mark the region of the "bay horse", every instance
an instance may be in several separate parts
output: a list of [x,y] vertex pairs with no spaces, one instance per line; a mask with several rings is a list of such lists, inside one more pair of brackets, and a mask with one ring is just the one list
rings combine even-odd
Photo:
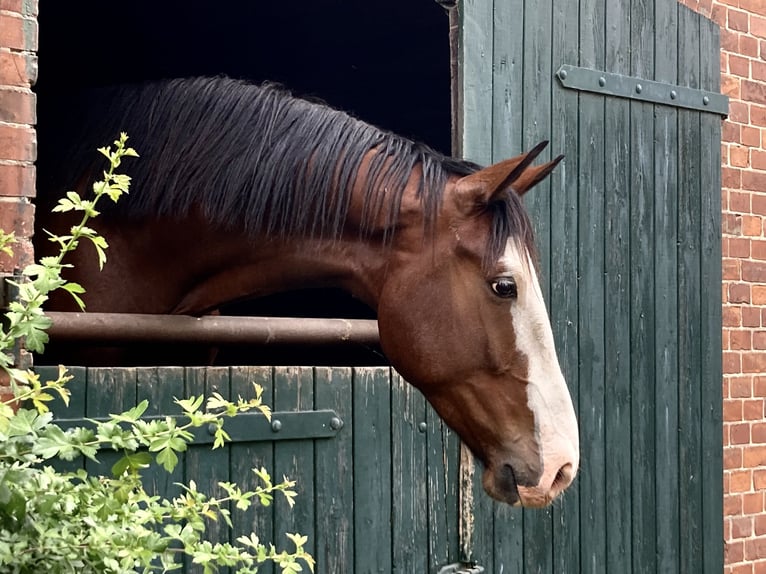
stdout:
[[[180,79],[100,90],[65,114],[73,122],[60,143],[48,142],[48,150],[68,152],[55,163],[41,152],[39,227],[61,232],[73,223],[60,216],[49,218],[45,200],[73,185],[81,189],[103,168],[94,164],[95,150],[125,130],[142,157],[125,168],[133,180],[130,194],[92,223],[109,242],[108,265],[99,273],[95,253],[78,249],[69,278],[85,286],[89,311],[203,315],[231,302],[303,287],[332,286],[346,290],[376,311],[382,349],[395,369],[421,392],[484,465],[483,487],[495,500],[535,507],[546,505],[573,481],[579,462],[578,429],[572,402],[558,362],[550,324],[536,272],[532,227],[519,197],[548,175],[561,158],[535,166],[531,164],[545,146],[485,168],[442,155],[425,146],[377,128],[322,104],[297,98],[281,87],[220,77]],[[51,299],[49,310],[75,310],[67,299]],[[38,241],[38,254],[45,254],[44,241]]]

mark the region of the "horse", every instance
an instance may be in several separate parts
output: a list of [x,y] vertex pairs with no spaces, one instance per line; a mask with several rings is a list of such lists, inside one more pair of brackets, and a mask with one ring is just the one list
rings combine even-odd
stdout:
[[[89,311],[205,315],[228,303],[297,288],[333,286],[344,289],[376,311],[381,347],[393,367],[424,396],[483,464],[483,487],[490,497],[510,504],[537,507],[547,505],[573,482],[579,463],[578,428],[572,401],[558,362],[549,319],[538,279],[532,226],[520,197],[549,174],[562,157],[533,166],[546,142],[525,153],[487,167],[443,155],[424,145],[373,126],[322,103],[295,97],[284,87],[219,77],[178,79],[98,90],[65,113],[72,122],[62,141],[46,148],[66,155],[55,163],[41,151],[38,188],[60,192],[72,185],[81,190],[103,168],[93,163],[94,150],[124,130],[142,157],[126,166],[132,178],[131,194],[104,211],[92,225],[109,241],[108,263],[100,273],[94,252],[78,249],[67,278],[85,286]],[[38,253],[45,252],[42,230],[65,231],[72,222],[38,208]],[[52,298],[48,310],[76,310],[68,299]]]

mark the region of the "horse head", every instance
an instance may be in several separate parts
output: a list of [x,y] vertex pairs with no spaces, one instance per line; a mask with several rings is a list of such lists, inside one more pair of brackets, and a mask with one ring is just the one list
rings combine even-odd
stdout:
[[[549,174],[561,158],[536,167],[529,166],[544,144],[527,153],[459,178],[452,178],[447,185],[435,229],[424,237],[416,222],[398,229],[392,257],[378,303],[378,318],[382,348],[401,374],[420,390],[484,465],[483,485],[488,494],[498,500],[526,506],[545,506],[574,480],[579,460],[578,430],[573,405],[557,359],[552,332],[536,270],[530,224],[518,198]],[[405,198],[400,216],[405,221],[408,208]],[[504,240],[492,256],[492,241]],[[420,213],[414,205],[410,213]]]

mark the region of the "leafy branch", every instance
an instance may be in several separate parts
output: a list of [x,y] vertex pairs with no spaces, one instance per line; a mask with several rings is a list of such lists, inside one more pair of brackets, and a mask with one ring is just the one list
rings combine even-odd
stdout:
[[[14,368],[10,351],[21,338],[28,349],[40,353],[49,339],[45,331],[52,324],[41,308],[53,290],[66,290],[83,309],[82,286],[63,278],[64,258],[85,239],[95,247],[100,267],[106,262],[107,241],[86,224],[98,215],[97,204],[105,195],[114,202],[129,191],[130,177],[116,172],[124,157],[137,157],[137,153],[126,145],[127,136],[122,134],[112,147],[97,150],[110,162],[101,181],[95,182],[90,200],[72,191],[59,201],[53,211],[82,213],[79,225],[72,226],[68,235],[48,235],[60,247],[57,257],[46,257],[24,269],[24,280],[15,283],[19,298],[10,304],[0,334],[0,368],[10,376],[15,396],[0,403],[0,572],[68,574],[163,572],[179,568],[181,556],[188,556],[208,574],[216,573],[222,567],[231,567],[244,574],[256,572],[259,565],[270,559],[286,574],[301,572],[304,564],[313,572],[314,560],[305,549],[306,538],[298,534],[285,534],[294,548],[290,553],[262,543],[255,533],[237,538],[237,544],[208,542],[204,537],[209,521],[221,521],[232,527],[230,506],[240,512],[256,504],[267,507],[280,492],[292,508],[296,494],[293,482],[285,478],[275,485],[265,468],[252,470],[262,485],[246,492],[233,483],[219,483],[224,496],[215,498],[199,491],[194,481],[182,486],[183,493],[170,500],[145,492],[141,473],[156,465],[172,473],[194,436],[193,429],[203,427],[214,430],[214,448],[220,448],[230,438],[224,429],[224,420],[253,409],[270,419],[271,411],[262,401],[263,388],[254,384],[254,397],[230,401],[215,392],[211,397],[195,396],[176,400],[181,416],[147,420],[141,418],[149,406],[146,401],[105,421],[90,421],[91,426],[63,429],[54,423],[49,405],[56,395],[68,405],[70,374],[61,366],[55,380],[44,381],[33,371]],[[123,455],[111,468],[112,477],[89,475],[86,471],[60,472],[49,465],[57,460],[72,460],[79,456],[98,462],[98,451],[109,448]],[[0,252],[10,254],[15,237],[0,230]]]

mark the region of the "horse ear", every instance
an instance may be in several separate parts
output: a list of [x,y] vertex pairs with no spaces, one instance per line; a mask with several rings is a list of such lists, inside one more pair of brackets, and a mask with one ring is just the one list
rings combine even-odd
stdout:
[[544,164],[526,169],[513,183],[512,188],[519,196],[523,196],[526,192],[546,178],[561,161],[565,155],[560,155],[551,161]]
[[458,196],[458,201],[470,211],[475,209],[477,205],[487,205],[500,196],[511,186],[521,195],[549,174],[560,160],[562,156],[546,164],[533,168],[528,167],[547,145],[548,141],[543,141],[527,152],[518,156],[499,162],[460,179],[456,185],[456,192]]

